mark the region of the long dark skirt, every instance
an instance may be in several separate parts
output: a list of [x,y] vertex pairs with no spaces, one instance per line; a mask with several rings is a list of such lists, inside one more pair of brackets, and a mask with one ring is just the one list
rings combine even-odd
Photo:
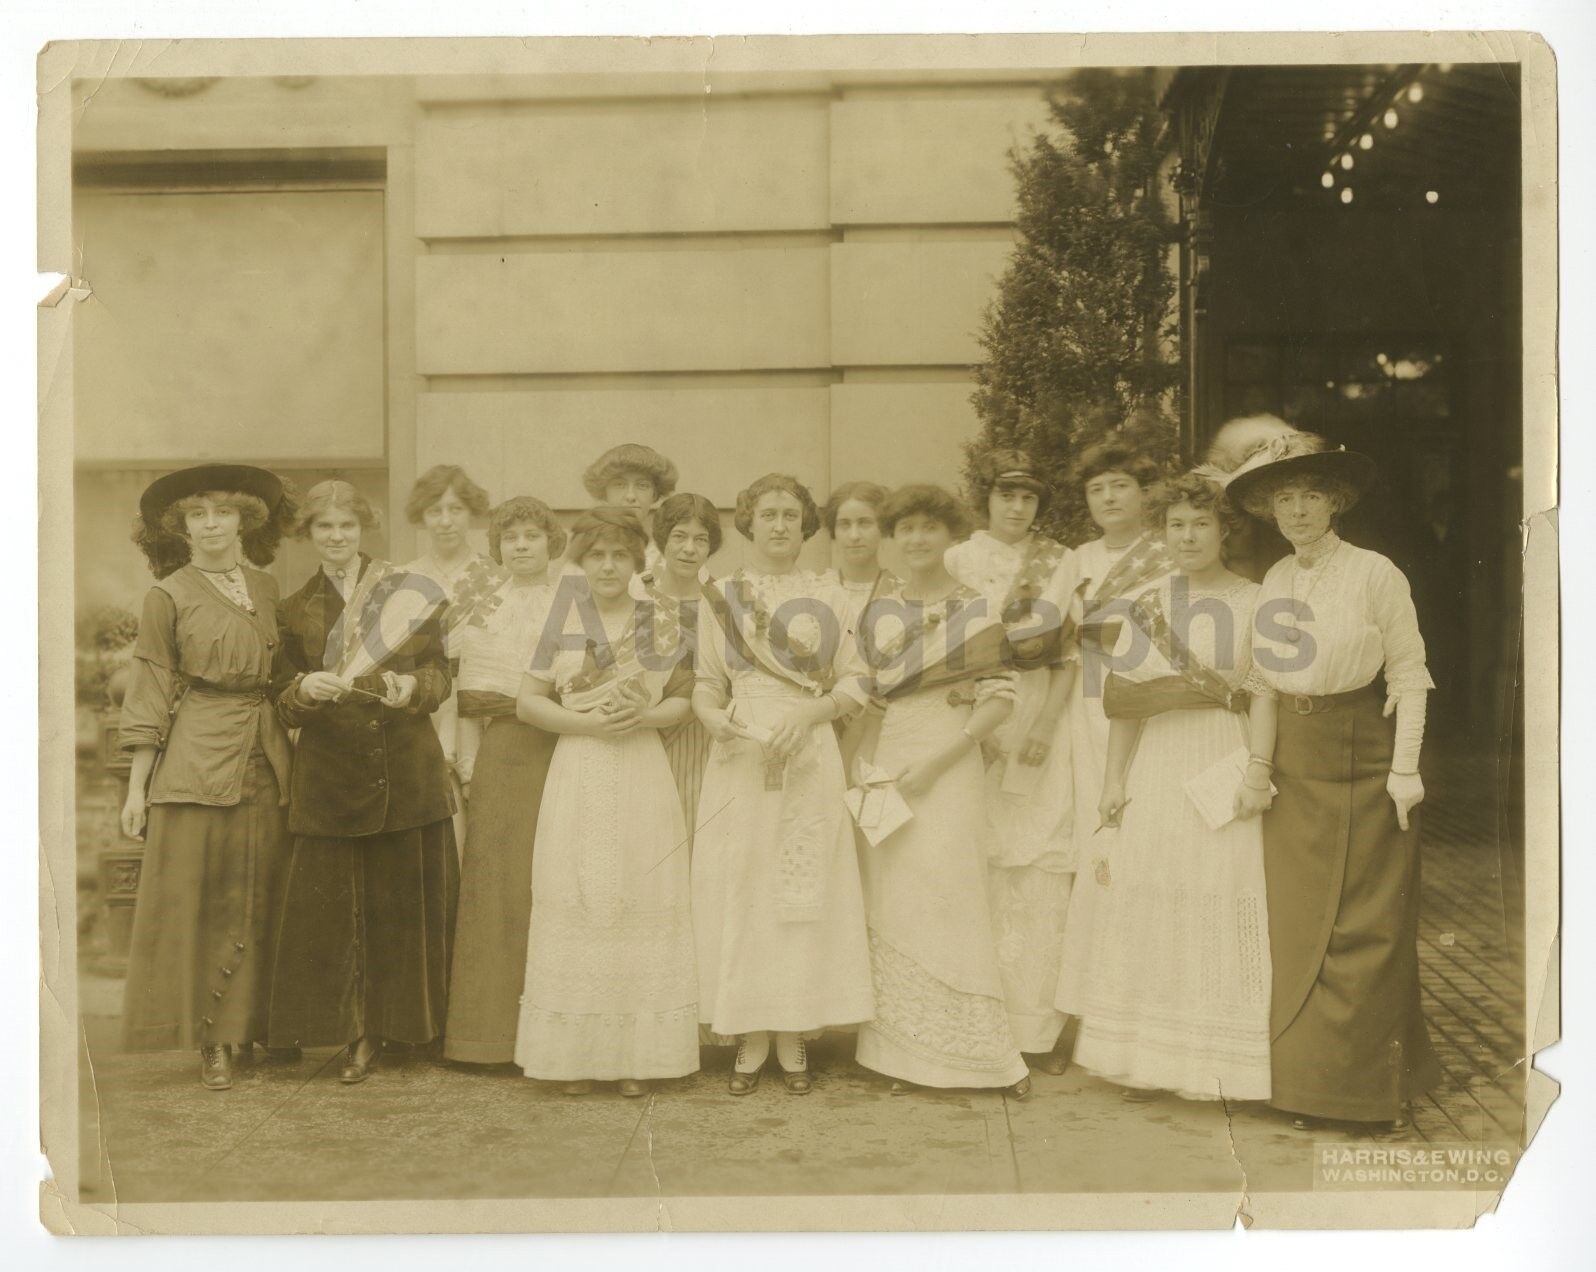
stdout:
[[150,806],[132,937],[124,1009],[125,1046],[136,1052],[193,1048],[209,1043],[265,1041],[272,969],[272,926],[289,859],[290,837],[275,775],[263,756],[255,756],[246,769],[242,799],[237,806],[217,807],[192,804],[157,804]]
[[1308,716],[1294,713],[1290,697],[1281,697],[1274,777],[1279,793],[1263,824],[1272,966],[1272,1105],[1295,1113],[1355,1121],[1386,1121],[1400,1116],[1402,1102],[1430,1088],[1440,1077],[1421,1011],[1417,945],[1420,898],[1419,823],[1415,809],[1407,832],[1401,830],[1385,786],[1392,755],[1394,723],[1382,716],[1383,695],[1373,689],[1350,704]]
[[443,1033],[459,875],[451,820],[445,819],[422,827],[353,838],[296,837],[283,900],[270,1018],[272,1046],[321,1046],[346,1044],[366,1035],[415,1044],[429,1043]]
[[451,971],[445,1057],[478,1065],[512,1062],[527,961],[534,841],[542,795],[557,737],[509,717],[494,718],[484,735],[476,757],[470,793],[468,831],[463,860],[455,952]]

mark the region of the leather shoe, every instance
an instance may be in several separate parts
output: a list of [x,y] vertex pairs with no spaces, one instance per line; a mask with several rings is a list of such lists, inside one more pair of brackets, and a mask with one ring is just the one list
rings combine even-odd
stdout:
[[633,1079],[622,1079],[619,1084],[619,1093],[626,1098],[639,1098],[648,1094],[648,1084],[644,1081]]
[[363,1038],[349,1046],[345,1061],[340,1070],[339,1082],[350,1085],[361,1083],[368,1077],[377,1057],[377,1048],[368,1038]]
[[233,1084],[230,1047],[226,1044],[210,1044],[201,1047],[202,1068],[201,1079],[204,1086],[211,1090],[226,1090],[231,1088]]
[[1026,1076],[1006,1089],[1008,1094],[1015,1099],[1021,1101],[1028,1099],[1031,1093],[1032,1087],[1030,1077]]
[[778,1062],[782,1070],[783,1082],[789,1092],[795,1094],[807,1094],[812,1088],[812,1077],[808,1066],[806,1041],[800,1036],[796,1044],[796,1068],[789,1069],[782,1060],[778,1041]]
[[1069,1062],[1067,1057],[1056,1051],[1051,1051],[1046,1053],[1028,1054],[1022,1057],[1031,1069],[1055,1076],[1062,1075],[1067,1071]]
[[809,1070],[805,1068],[797,1070],[789,1070],[783,1069],[782,1074],[784,1084],[789,1092],[795,1094],[807,1094],[812,1088],[812,1078]]
[[762,1073],[762,1069],[757,1069],[750,1072],[746,1072],[734,1069],[731,1075],[728,1088],[731,1094],[735,1096],[742,1096],[750,1093],[758,1087]]

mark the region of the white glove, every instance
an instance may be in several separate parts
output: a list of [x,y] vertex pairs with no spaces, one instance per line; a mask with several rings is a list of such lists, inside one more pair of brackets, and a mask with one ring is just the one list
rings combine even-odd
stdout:
[[1393,772],[1388,775],[1386,786],[1388,794],[1394,803],[1400,828],[1404,831],[1409,830],[1409,812],[1424,799],[1425,792],[1422,780],[1416,772],[1405,775]]
[[1408,690],[1401,693],[1388,694],[1383,714],[1388,718],[1395,712],[1396,724],[1391,769],[1397,772],[1410,773],[1418,769],[1425,726],[1427,706],[1427,692],[1423,690]]

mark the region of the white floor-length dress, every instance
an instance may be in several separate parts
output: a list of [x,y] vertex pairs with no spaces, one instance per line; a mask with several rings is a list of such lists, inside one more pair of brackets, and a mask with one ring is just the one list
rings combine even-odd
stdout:
[[[1090,892],[1090,923],[1067,928],[1058,1006],[1081,1019],[1073,1059],[1101,1077],[1130,1087],[1168,1089],[1190,1098],[1267,1099],[1270,1092],[1270,962],[1260,819],[1235,820],[1211,831],[1183,789],[1188,780],[1247,743],[1247,715],[1216,706],[1165,711],[1144,720],[1125,782],[1126,803],[1120,827],[1097,835],[1101,868],[1083,874],[1078,887]],[[1212,618],[1197,613],[1182,636],[1195,661],[1219,673],[1232,688],[1252,682],[1250,645],[1258,585],[1239,579],[1220,592],[1191,595],[1192,607],[1218,601],[1231,611],[1230,632]],[[1175,675],[1175,670],[1157,648],[1118,673],[1136,683]],[[1168,579],[1158,589],[1168,615]]]
[[[657,729],[640,729],[614,739],[564,733],[556,746],[543,794],[536,837],[526,975],[514,1057],[529,1077],[561,1081],[668,1078],[686,1075],[699,1068],[697,987],[685,825],[675,784]],[[558,690],[583,671],[583,650],[558,652],[547,674]]]
[[[828,722],[815,726],[781,771],[778,785],[768,781],[763,748],[747,739],[713,743],[702,789],[692,863],[692,894],[698,958],[700,1020],[719,1036],[762,1031],[811,1032],[870,1019],[875,1011],[854,828],[844,803],[845,781],[835,730]],[[769,727],[794,705],[815,699],[805,688],[729,651],[724,632],[714,617],[701,613],[697,666],[697,685],[713,689],[747,723]],[[795,636],[804,639],[803,609],[827,610],[835,642],[845,608],[839,587],[808,571],[769,575],[743,568],[732,575],[730,586],[746,586],[766,614],[796,613]],[[837,668],[850,659],[837,640]]]
[[[976,705],[995,695],[1013,696],[1013,672],[968,683],[952,694],[946,684],[893,697],[886,709],[872,762],[893,773],[958,741],[967,748],[929,790],[908,800],[914,818],[879,844],[861,843],[876,1015],[859,1029],[857,1059],[861,1065],[892,1077],[934,1088],[1008,1087],[1026,1077],[1027,1069],[1011,1030],[991,926],[984,807],[985,778],[979,750],[960,737]],[[967,593],[951,603],[967,603],[975,594]]]
[[[991,918],[1012,1032],[1022,1051],[1034,1053],[1050,1052],[1060,1035],[1065,1018],[1054,1006],[1062,938],[1075,877],[1074,808],[1068,712],[1061,718],[1033,786],[1026,794],[1003,790],[1007,762],[992,763],[985,775]],[[946,553],[947,568],[960,583],[984,595],[993,617],[1001,617],[1003,604],[1024,564],[1029,540],[1011,545],[982,530]],[[1029,737],[1048,696],[1051,672],[1045,668],[1019,672],[1015,710],[995,737],[1006,756],[1015,757]],[[1073,554],[1067,550],[1042,596],[1064,614],[1076,579]]]

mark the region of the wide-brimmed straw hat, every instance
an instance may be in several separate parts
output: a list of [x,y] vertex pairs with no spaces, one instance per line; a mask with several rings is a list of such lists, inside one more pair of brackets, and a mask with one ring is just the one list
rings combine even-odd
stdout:
[[1232,501],[1257,516],[1268,517],[1269,509],[1259,501],[1277,481],[1321,477],[1333,479],[1344,484],[1358,496],[1373,483],[1377,475],[1377,466],[1370,456],[1333,445],[1320,436],[1284,425],[1282,430],[1252,449],[1225,478],[1226,492]]
[[271,514],[276,512],[283,498],[284,488],[282,480],[270,471],[255,466],[235,464],[205,464],[178,470],[158,478],[147,487],[140,499],[140,514],[151,527],[158,527],[162,514],[177,500],[208,491],[238,492],[259,497]]

